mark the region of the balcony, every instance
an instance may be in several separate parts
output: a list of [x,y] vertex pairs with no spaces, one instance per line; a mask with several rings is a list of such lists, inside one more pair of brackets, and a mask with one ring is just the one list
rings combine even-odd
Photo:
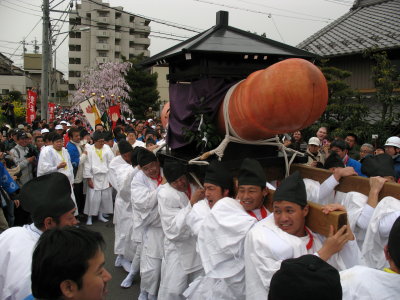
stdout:
[[140,24],[135,23],[134,30],[137,32],[150,32],[150,26],[148,26]]
[[115,24],[116,26],[120,26],[121,24],[121,19],[119,18],[117,19],[115,19]]
[[146,45],[150,45],[150,39],[148,38],[134,38],[134,43],[137,44]]
[[119,32],[115,32],[115,39],[121,39],[121,33]]
[[121,52],[121,47],[116,45],[115,48],[115,52]]
[[96,36],[104,37],[108,37],[110,36],[110,32],[106,30],[97,30],[96,32]]
[[150,51],[148,50],[138,49],[130,48],[129,50],[129,54],[133,54],[131,55],[137,56],[141,54],[142,53],[144,53],[144,56],[149,57],[150,55]]
[[110,18],[108,17],[96,17],[94,21],[98,23],[105,24],[109,24],[110,22]]
[[110,58],[108,57],[96,57],[96,62],[99,63],[105,63],[110,62]]
[[103,43],[97,43],[96,46],[96,50],[108,50],[110,49],[110,45]]

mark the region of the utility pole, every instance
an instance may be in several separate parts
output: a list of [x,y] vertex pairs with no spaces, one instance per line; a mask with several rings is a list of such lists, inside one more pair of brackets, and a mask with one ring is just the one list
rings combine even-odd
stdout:
[[49,95],[49,74],[50,50],[50,43],[49,30],[50,26],[49,9],[49,0],[43,0],[43,22],[42,45],[42,66],[41,89],[41,119],[47,119],[48,93]]

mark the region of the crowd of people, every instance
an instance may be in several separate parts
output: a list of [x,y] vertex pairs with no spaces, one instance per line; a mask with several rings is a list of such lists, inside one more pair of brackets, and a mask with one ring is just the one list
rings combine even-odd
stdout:
[[[322,127],[305,143],[300,132],[285,137],[284,145],[307,154],[307,166],[327,169],[333,173],[323,182],[300,178],[300,172],[295,172],[280,182],[268,182],[264,169],[255,158],[244,158],[235,180],[224,164],[216,160],[208,164],[203,182],[189,173],[188,166],[181,161],[166,157],[162,164],[154,152],[164,141],[164,130],[157,119],[121,121],[111,132],[98,123],[91,134],[83,123],[63,110],[63,115],[53,124],[38,122],[32,127],[22,124],[6,133],[2,141],[1,184],[2,212],[0,222],[4,232],[0,234],[0,263],[3,269],[0,276],[0,299],[104,299],[111,275],[104,267],[104,241],[100,234],[87,229],[95,222],[108,222],[112,213],[115,232],[115,266],[125,269],[127,275],[121,284],[121,288],[129,288],[140,274],[140,300],[219,299],[397,299],[400,287],[400,201],[393,197],[386,197],[379,201],[379,195],[386,182],[398,182],[400,176],[399,167],[400,137],[390,137],[382,148],[375,148],[370,144],[357,145],[357,136],[349,134],[343,139],[328,139],[326,128]],[[348,223],[335,232],[332,227],[328,236],[323,236],[306,227],[306,218],[310,210],[308,201],[321,204],[324,215],[338,210],[347,212]],[[341,179],[350,176],[369,177],[370,189],[367,196],[356,191],[344,193],[335,190]],[[75,226],[80,222],[87,226]]]

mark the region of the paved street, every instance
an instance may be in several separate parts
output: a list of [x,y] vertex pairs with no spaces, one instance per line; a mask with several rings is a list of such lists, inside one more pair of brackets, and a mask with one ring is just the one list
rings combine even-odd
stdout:
[[[140,291],[140,281],[139,277],[136,278],[132,287],[127,289],[120,288],[120,284],[127,274],[122,267],[118,268],[114,267],[114,262],[116,257],[113,252],[114,244],[114,225],[111,220],[112,220],[112,216],[110,216],[110,221],[106,223],[95,221],[92,226],[87,226],[89,228],[96,231],[101,232],[105,240],[106,244],[105,255],[106,253],[106,269],[112,274],[112,278],[108,285],[109,292],[107,298],[107,299],[112,300],[130,300],[137,299]],[[80,226],[86,226],[83,222]]]

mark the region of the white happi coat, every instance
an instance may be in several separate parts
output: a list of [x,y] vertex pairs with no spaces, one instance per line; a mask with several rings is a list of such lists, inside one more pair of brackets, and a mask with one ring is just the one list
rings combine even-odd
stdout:
[[5,300],[21,300],[31,294],[31,273],[32,255],[36,244],[42,232],[32,224],[21,227],[15,227],[5,230],[0,236],[0,264],[1,268],[0,277],[0,299]]
[[[160,217],[158,210],[157,193],[160,187],[156,181],[146,176],[144,172],[140,170],[133,179],[131,185],[131,198],[133,210],[134,233],[137,235],[138,239],[142,240],[142,248],[140,268],[141,276],[141,289],[142,289],[155,296],[158,288],[158,279],[161,273],[161,260],[163,256],[163,248],[164,234],[162,230]],[[159,269],[155,270],[152,261],[154,259],[160,262]],[[161,176],[163,175],[162,170],[160,167]]]
[[[342,203],[345,207],[347,212],[348,220],[350,227],[356,238],[360,249],[362,247],[367,229],[367,226],[363,225],[359,222],[364,211],[368,211],[368,215],[367,219],[372,217],[373,208],[367,205],[368,200],[367,196],[357,192],[348,192]],[[362,222],[363,224],[367,224],[369,222]]]
[[307,196],[307,200],[323,205],[334,203],[342,203],[342,199],[346,196],[346,194],[338,191],[334,191],[334,188],[340,183],[334,178],[333,174],[321,184],[317,181],[311,179],[305,178],[303,180],[305,184]]
[[[374,211],[367,230],[362,250],[362,255],[363,263],[369,267],[380,270],[386,267],[390,267],[385,257],[383,249],[387,245],[389,233],[392,226],[400,209],[400,202],[398,199],[391,197],[385,197],[379,202]],[[383,224],[386,218],[391,216],[395,216],[392,219],[392,224]]]
[[[68,178],[72,186],[74,182],[74,178],[73,169],[68,151],[64,147],[61,149],[63,158],[57,153],[53,146],[49,145],[44,148],[40,153],[37,170],[37,177],[47,174],[58,172],[65,174]],[[64,160],[67,164],[66,168],[57,169],[57,166]]]
[[103,190],[109,188],[110,181],[109,180],[109,165],[114,156],[109,146],[104,145],[102,149],[102,156],[103,160],[100,160],[99,156],[96,153],[94,146],[87,148],[87,160],[84,165],[84,178],[92,178],[94,186],[94,190]]
[[[84,164],[83,178],[91,178],[93,182],[94,188],[92,189],[88,187],[84,212],[88,215],[98,215],[99,211],[99,206],[93,204],[96,203],[101,202],[100,207],[102,213],[113,213],[111,190],[109,176],[109,165],[114,156],[109,146],[105,144],[102,148],[102,161],[97,154],[94,146],[87,147],[87,160]],[[111,199],[105,201],[99,200],[97,199],[103,197],[101,191],[105,191],[107,195],[106,197]]]
[[[314,238],[312,246],[308,251],[306,247],[310,240],[308,235],[300,238],[296,236],[286,233],[275,225],[273,213],[269,217],[259,222],[251,229],[247,235],[244,248],[245,255],[246,285],[246,299],[267,299],[270,285],[270,281],[274,273],[280,269],[281,262],[286,259],[299,257],[308,254],[313,254],[322,248],[324,237],[312,232]],[[360,252],[358,247],[356,241],[348,241],[340,252],[332,256],[328,261],[331,265],[339,270],[343,270],[359,264]]]
[[199,278],[191,284],[184,294],[189,299],[245,299],[245,284],[244,277],[245,273],[244,252],[244,240],[247,233],[253,225],[257,223],[257,219],[248,214],[238,200],[226,197],[219,200],[213,207],[210,213],[204,220],[198,234],[198,248],[205,272],[205,276]]
[[195,204],[193,206],[189,213],[187,215],[185,220],[187,225],[189,226],[193,234],[197,237],[199,233],[201,227],[203,223],[207,216],[211,213],[211,209],[208,203],[207,199],[204,199],[199,201]]
[[109,167],[110,172],[109,180],[117,192],[114,205],[114,211],[113,222],[115,225],[115,235],[114,254],[123,255],[125,251],[125,243],[131,227],[133,223],[131,197],[131,183],[134,176],[138,171],[138,169],[133,167],[123,159],[121,155],[112,158]]
[[340,272],[341,283],[343,294],[343,300],[392,300],[399,299],[400,291],[400,274],[395,274],[362,266],[356,266],[354,267]]

